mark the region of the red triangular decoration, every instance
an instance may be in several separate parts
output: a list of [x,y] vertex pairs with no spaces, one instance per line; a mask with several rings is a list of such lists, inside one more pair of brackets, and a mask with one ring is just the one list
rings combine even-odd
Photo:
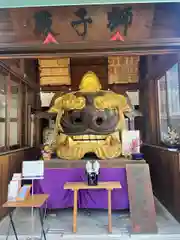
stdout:
[[124,39],[120,33],[121,32],[116,32],[111,38],[110,40],[113,41],[118,41],[116,40],[123,41],[124,41]]
[[54,36],[50,33],[49,32],[46,38],[43,43],[43,44],[47,44],[52,43],[58,44],[58,43]]

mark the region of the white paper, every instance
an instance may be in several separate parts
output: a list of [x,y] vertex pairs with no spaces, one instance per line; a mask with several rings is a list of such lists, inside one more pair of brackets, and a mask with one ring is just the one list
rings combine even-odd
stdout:
[[20,189],[21,185],[22,174],[20,173],[14,173],[12,179],[12,181],[17,181],[18,183],[18,189]]
[[16,200],[17,194],[18,196],[19,186],[19,182],[15,180],[14,180],[10,181],[10,182],[8,186],[8,199],[9,201],[13,201]]
[[98,161],[87,161],[86,165],[86,169],[87,173],[90,173],[88,174],[95,172],[97,175],[99,173],[100,165]]
[[44,161],[40,160],[36,161],[24,161],[23,164],[22,172],[23,178],[35,179],[37,176],[37,178],[45,176],[44,175]]
[[40,92],[41,103],[41,107],[49,107],[50,104],[53,97],[55,93],[51,92],[52,93]]
[[129,98],[132,105],[134,106],[135,105],[139,105],[139,91],[128,91],[126,92]]
[[22,176],[21,173],[14,173],[12,179],[13,180],[21,180]]

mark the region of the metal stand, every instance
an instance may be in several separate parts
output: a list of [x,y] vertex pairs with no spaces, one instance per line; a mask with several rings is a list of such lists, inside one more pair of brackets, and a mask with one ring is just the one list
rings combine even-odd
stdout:
[[[39,217],[41,226],[41,235],[39,239],[39,237],[37,238],[33,236],[33,232],[32,231],[32,236],[27,238],[28,240],[32,239],[30,240],[42,240],[43,237],[45,239],[43,240],[47,240],[46,235],[46,231],[44,229],[44,221],[46,217],[47,207],[47,202],[46,200],[46,205],[44,210],[44,214],[41,208],[38,209],[39,213]],[[9,214],[10,222],[8,229],[8,231],[7,235],[6,240],[8,240],[9,235],[11,226],[16,240],[19,240],[17,232],[15,226],[13,219],[13,215],[11,209],[9,209],[9,213],[7,214]],[[33,206],[32,225],[32,230],[34,230],[34,208]]]
[[[22,176],[21,180],[30,180],[32,181],[31,192],[31,197],[34,198],[34,180],[43,179],[44,177],[44,162],[42,161],[24,161],[22,172]],[[35,226],[34,207],[32,203],[31,210],[31,238],[29,239],[35,240],[34,234]],[[14,223],[12,218],[12,214],[9,210],[10,224],[8,231],[8,234],[9,236],[10,226],[12,226],[13,230],[16,240],[18,240],[18,238]],[[41,226],[42,227],[41,234],[41,238],[39,239],[42,239],[42,235],[44,236],[44,240],[46,240],[46,234],[43,227],[44,225],[44,219],[42,218],[41,209],[39,209],[39,214]],[[45,211],[46,213],[46,209],[45,207]],[[46,206],[47,208],[47,205]]]
[[9,213],[10,223],[13,229],[13,230],[16,240],[18,240],[17,232],[16,231],[14,223],[12,217],[12,213],[10,210]]
[[41,233],[41,240],[42,238],[42,234],[44,238],[44,240],[46,240],[46,234],[44,228],[44,216],[42,215],[41,208],[39,208],[39,216],[42,230]]
[[[33,240],[37,240],[37,238],[33,236],[33,235],[35,231],[35,223],[34,206],[32,206],[31,209],[31,237],[27,239],[29,240],[29,239]],[[37,209],[39,210],[39,215],[41,227],[42,228],[41,233],[40,240],[42,239],[42,235],[44,236],[44,240],[46,240],[46,235],[43,227],[44,225],[44,218],[43,216],[42,218],[41,209]],[[44,179],[41,177],[34,177],[36,178],[31,178],[32,182],[31,193],[32,199],[34,195],[34,180],[39,179]],[[45,210],[44,216],[45,216],[46,212],[46,207]]]

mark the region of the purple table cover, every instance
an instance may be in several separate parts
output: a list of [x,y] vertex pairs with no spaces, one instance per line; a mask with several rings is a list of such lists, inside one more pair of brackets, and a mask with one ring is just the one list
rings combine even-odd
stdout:
[[[48,202],[48,208],[51,209],[64,208],[73,207],[73,191],[69,190],[64,190],[63,187],[66,182],[83,182],[88,180],[85,174],[84,169],[72,168],[62,169],[45,169],[44,180],[36,180],[34,184],[34,189],[35,193],[45,193],[50,195]],[[112,192],[112,209],[125,209],[129,208],[128,193],[127,189],[126,170],[123,168],[105,168],[100,170],[99,181],[120,181],[122,188],[120,189],[114,189]],[[78,208],[101,209],[107,209],[108,206],[107,201],[107,190],[80,190],[78,194]]]

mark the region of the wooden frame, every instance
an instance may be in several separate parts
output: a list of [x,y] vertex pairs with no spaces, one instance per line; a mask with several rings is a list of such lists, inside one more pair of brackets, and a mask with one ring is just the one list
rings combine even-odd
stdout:
[[[160,139],[159,128],[159,119],[158,114],[159,116],[158,101],[158,80],[164,75],[166,71],[174,65],[178,60],[178,52],[173,54],[169,54],[168,56],[155,54],[157,55],[153,56],[155,55],[148,55],[146,59],[146,65],[147,66],[143,65],[144,68],[147,68],[146,74],[140,77],[140,84],[139,82],[140,90],[140,103],[141,109],[144,113],[144,121],[146,122],[144,128],[145,126],[144,131],[149,134],[145,136],[143,136],[143,142],[147,143],[148,144],[152,144],[161,146],[162,144]],[[146,110],[147,106],[149,110],[147,113]]]
[[[27,117],[28,111],[28,100],[27,93],[28,89],[31,89],[31,86],[28,85],[26,81],[23,81],[22,77],[16,73],[11,70],[8,66],[1,62],[0,63],[0,71],[7,76],[6,84],[5,89],[6,87],[5,97],[6,95],[6,100],[5,117],[4,119],[0,118],[0,122],[1,121],[5,122],[5,146],[1,147],[0,148],[1,152],[5,152],[13,150],[18,149],[25,146],[30,146],[30,141],[28,138],[29,126],[27,126],[31,123],[28,121],[28,115]],[[17,82],[18,82],[18,101],[17,118],[10,118],[10,111],[9,106],[11,99],[11,86],[10,81]],[[18,123],[17,131],[17,135],[18,139],[17,140],[17,144],[11,146],[9,137],[10,133],[10,122],[14,122],[14,121]],[[23,96],[22,90],[26,90],[25,91],[25,105],[23,102]],[[26,138],[23,138],[23,134],[25,134]],[[22,115],[22,111],[26,113]],[[35,93],[37,90],[37,88],[35,88]],[[25,89],[23,89],[22,85],[23,87],[24,85]],[[21,123],[26,122],[23,124]],[[21,119],[23,118],[24,120]]]
[[[166,69],[163,75],[165,78],[165,90],[167,95],[166,98],[166,103],[167,119],[167,123],[169,127],[170,124],[170,115],[169,111],[168,94],[167,77],[167,73],[174,65],[178,64],[178,82],[180,86],[180,73],[179,60],[177,60],[177,62],[172,65],[167,71]],[[160,129],[160,123],[159,110],[158,97],[157,100],[157,106],[158,112],[157,123],[157,127],[158,125],[157,129]],[[160,131],[157,131],[158,139],[157,143],[161,145],[165,145],[164,144],[161,139],[160,135]],[[158,81],[161,79],[158,79],[156,84],[157,85],[156,90],[156,94],[158,94]],[[179,91],[179,102],[180,100],[180,89]]]
[[26,124],[27,128],[27,145],[30,146],[31,144],[31,116],[32,108],[31,104],[28,104],[27,107],[27,126]]
[[[73,56],[80,57],[84,56],[83,52],[82,48],[86,46],[84,53],[89,53],[91,57],[97,54],[99,57],[103,52],[103,56],[107,55],[111,52],[112,55],[122,54],[123,55],[127,54],[131,51],[133,55],[142,54],[140,55],[155,54],[159,54],[157,53],[163,54],[172,53],[180,49],[180,39],[171,39],[171,41],[163,40],[161,43],[157,41],[156,43],[152,40],[147,40],[146,44],[142,42],[135,46],[134,44],[121,44],[117,42],[112,44],[107,43],[104,45],[97,45],[97,44],[93,46],[87,43],[82,44],[75,43],[71,45],[71,49],[69,49],[69,44],[67,49],[66,44],[62,44],[60,48],[64,48],[64,52],[55,54],[54,56],[53,51],[57,50],[57,46],[47,46],[46,51],[45,51],[43,45],[36,54],[36,48],[34,48],[34,52],[33,50],[26,47],[26,51],[22,54],[21,52],[24,47],[16,49],[19,52],[16,52],[14,48],[12,48],[10,53],[5,50],[3,54],[0,49],[0,59],[12,59],[17,57],[17,54],[20,59],[25,58],[45,58],[49,57],[54,58],[58,55],[66,55],[66,57]],[[154,135],[153,139],[153,143],[159,142],[159,137],[157,132],[158,124],[156,116],[157,114],[157,106],[156,109],[151,110],[151,124],[152,132]],[[150,81],[151,86],[150,95],[154,96],[154,92],[157,88],[156,82],[157,76],[153,77],[154,84]],[[154,106],[158,105],[157,104],[157,92],[154,98],[151,100],[155,103]],[[25,78],[20,80],[29,86],[29,81]],[[37,92],[38,86],[31,83],[31,87],[35,88]],[[27,136],[24,144],[28,146],[28,142]],[[3,68],[5,67],[6,70],[8,70],[8,67],[2,64]],[[27,103],[27,95],[25,101]],[[26,131],[26,136],[28,135],[27,130]],[[29,53],[31,55],[26,55]],[[148,77],[152,79],[151,76]],[[26,119],[27,122],[27,116]]]

